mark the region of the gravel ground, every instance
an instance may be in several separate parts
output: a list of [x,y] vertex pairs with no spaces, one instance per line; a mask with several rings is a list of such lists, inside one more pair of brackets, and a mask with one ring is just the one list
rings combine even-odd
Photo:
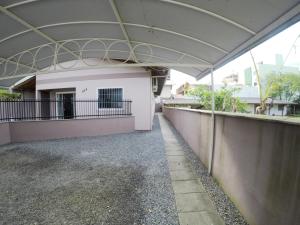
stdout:
[[7,145],[0,147],[0,224],[18,225],[45,224],[63,224],[80,225],[84,224],[117,225],[153,225],[157,224],[170,225],[179,225],[176,210],[174,196],[164,150],[164,145],[157,116],[154,127],[153,132],[143,132],[87,138],[65,139],[60,140]]
[[179,133],[171,124],[167,119],[166,122],[170,127],[173,133],[176,137],[179,143],[184,151],[186,156],[190,161],[193,167],[200,179],[204,187],[214,203],[220,216],[222,217],[226,225],[248,225],[248,224],[239,212],[238,210],[214,179],[210,176],[209,176],[206,168],[196,155],[187,144]]

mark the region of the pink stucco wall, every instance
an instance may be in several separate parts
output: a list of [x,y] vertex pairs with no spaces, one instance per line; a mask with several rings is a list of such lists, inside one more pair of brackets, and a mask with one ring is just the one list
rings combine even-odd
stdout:
[[[76,95],[76,99],[81,99],[85,100],[90,99],[98,99],[98,89],[103,88],[123,88],[123,98],[125,99],[132,100],[131,110],[132,108],[132,114],[135,118],[135,130],[152,130],[152,108],[153,98],[151,73],[143,68],[99,68],[97,69],[91,69],[68,71],[37,75],[36,82],[37,96],[40,90],[68,89],[71,88],[75,90]],[[51,97],[55,96],[55,93],[51,93]],[[76,111],[80,114],[80,108]]]
[[3,122],[5,123],[0,123],[0,145],[6,144],[10,143],[11,139],[10,138],[10,130],[9,123],[7,122]]
[[208,150],[210,146],[211,121],[210,118],[211,118],[210,114],[201,114],[198,112],[189,111],[173,109],[169,109],[163,108],[164,115],[171,121],[173,125],[180,133],[196,154],[206,166],[208,166],[209,158],[209,152]]
[[[299,225],[300,217],[300,194],[299,190],[300,178],[300,123],[295,122],[283,121],[254,117],[249,115],[245,115],[222,113],[216,113],[215,118],[215,143],[212,172],[215,178],[251,225]],[[164,108],[164,114],[172,123],[205,165],[208,166],[208,155],[210,151],[209,141],[211,132],[210,120],[211,114],[207,112],[196,110]]]
[[14,122],[0,123],[0,144],[19,142],[34,141],[54,139],[77,137],[92,136],[96,136],[120,133],[126,133],[134,131],[134,117],[131,116],[129,117],[102,118],[100,119],[85,119],[63,120],[56,120],[34,121],[22,121]]

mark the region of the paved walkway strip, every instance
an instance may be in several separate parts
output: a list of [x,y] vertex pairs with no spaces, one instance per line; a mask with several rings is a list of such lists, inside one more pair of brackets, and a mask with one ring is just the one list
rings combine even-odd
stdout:
[[159,115],[161,130],[165,142],[165,146],[171,177],[173,189],[175,196],[177,211],[180,223],[180,225],[224,225],[223,221],[218,214],[209,196],[205,190],[199,178],[195,174],[191,165],[187,158],[185,157],[184,152],[163,116]]

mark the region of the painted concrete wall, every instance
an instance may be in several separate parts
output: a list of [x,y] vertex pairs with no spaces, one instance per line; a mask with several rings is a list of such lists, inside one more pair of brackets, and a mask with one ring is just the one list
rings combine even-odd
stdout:
[[9,123],[7,122],[3,122],[5,123],[0,123],[0,145],[7,144],[11,142],[10,134],[10,130]]
[[37,75],[36,80],[37,97],[40,90],[48,90],[70,88],[75,88],[76,92],[76,99],[98,99],[98,88],[123,88],[123,98],[126,99],[132,100],[132,113],[135,118],[135,130],[152,130],[152,85],[150,72],[142,68],[102,68],[100,69],[74,70],[74,71],[50,73],[48,74]]
[[4,144],[18,142],[36,141],[45,140],[76,137],[92,136],[96,136],[120,133],[126,133],[134,131],[134,117],[130,116],[131,117],[116,117],[112,118],[90,119],[59,120],[31,121],[24,121],[12,122],[0,123],[0,144]]
[[197,112],[188,111],[180,110],[171,110],[163,107],[163,112],[166,117],[171,121],[174,126],[180,133],[196,154],[207,167],[208,165],[209,154],[208,150],[210,145],[210,135],[211,123],[209,114],[201,114]]
[[[224,190],[239,209],[251,225],[298,225],[300,220],[300,124],[290,124],[282,121],[258,119],[250,116],[234,116],[221,113],[216,115],[215,126],[215,146],[213,168],[213,175],[218,181]],[[175,109],[168,109],[164,108],[164,114],[174,125],[194,151],[206,165],[208,165],[209,139],[210,130],[209,113]]]

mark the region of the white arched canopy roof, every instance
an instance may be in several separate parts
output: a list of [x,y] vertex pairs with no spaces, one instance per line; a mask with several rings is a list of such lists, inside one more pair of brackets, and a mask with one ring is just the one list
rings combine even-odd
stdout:
[[136,62],[141,66],[167,66],[189,74],[197,78],[201,78],[209,72],[211,68],[218,68],[246,51],[299,20],[300,16],[300,0],[164,0],[22,0],[0,0],[0,86],[9,86],[26,75],[39,73],[56,63],[80,59],[96,58],[107,61],[114,59],[129,63]]

